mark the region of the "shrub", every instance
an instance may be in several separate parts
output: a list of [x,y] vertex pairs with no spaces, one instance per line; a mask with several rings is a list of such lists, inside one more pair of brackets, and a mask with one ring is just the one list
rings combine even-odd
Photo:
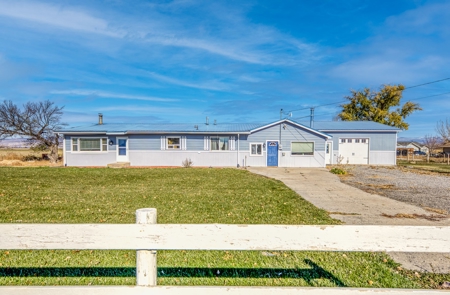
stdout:
[[23,156],[22,161],[38,161],[42,159],[32,154],[30,154],[28,155]]
[[186,158],[183,162],[182,160],[182,165],[184,168],[188,168],[192,167],[193,163],[191,159],[190,158]]
[[331,173],[341,175],[345,175],[347,173],[345,169],[344,171],[344,169],[335,167],[336,168],[332,168],[330,171]]

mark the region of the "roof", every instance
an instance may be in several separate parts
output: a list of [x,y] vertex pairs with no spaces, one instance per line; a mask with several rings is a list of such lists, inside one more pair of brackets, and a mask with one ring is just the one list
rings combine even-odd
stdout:
[[257,131],[280,123],[287,122],[321,135],[327,137],[331,137],[323,132],[340,131],[399,131],[399,129],[378,123],[374,122],[347,122],[340,121],[326,122],[314,122],[313,128],[309,127],[309,122],[297,122],[285,119],[269,123],[238,123],[208,124],[202,123],[198,124],[194,123],[115,123],[93,124],[84,126],[80,126],[58,130],[58,133],[67,134],[75,133],[120,134],[130,134],[169,133],[194,133],[203,134],[208,133],[249,134]]
[[[379,123],[371,121],[314,121],[313,124],[313,128],[324,132],[333,131],[389,131],[396,132],[400,131],[400,129]],[[299,123],[309,127],[310,123],[308,122],[299,122]]]
[[114,123],[106,123],[102,124],[93,124],[85,126],[79,126],[66,129],[58,130],[59,133],[178,133],[182,132],[185,133],[209,133],[213,132],[222,133],[250,133],[251,130],[258,128],[267,124],[253,123],[241,123],[219,124],[211,124],[207,125],[204,123],[199,124],[193,123]]

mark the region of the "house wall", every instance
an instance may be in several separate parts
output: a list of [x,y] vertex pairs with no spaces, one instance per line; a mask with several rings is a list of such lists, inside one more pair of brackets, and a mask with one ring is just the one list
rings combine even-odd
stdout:
[[396,159],[397,137],[396,132],[325,132],[328,134],[333,136],[333,163],[337,163],[337,159],[339,155],[339,138],[369,138],[369,165],[396,165]]
[[[213,166],[236,167],[238,163],[241,166],[266,166],[266,151],[265,147],[261,156],[250,156],[250,143],[261,143],[265,144],[267,140],[280,140],[280,127],[278,125],[263,129],[249,135],[239,135],[239,141],[237,135],[227,135],[235,137],[236,143],[235,151],[204,151],[204,135],[185,135],[181,134],[172,136],[186,136],[186,150],[161,150],[161,135],[136,135],[118,136],[128,138],[129,161],[131,166],[181,166],[184,160],[191,159],[194,166]],[[298,128],[294,125],[286,123],[285,128],[281,128],[281,142],[282,148],[279,152],[279,167],[325,167],[325,139],[312,132]],[[108,136],[108,143],[111,139],[114,143],[108,146],[108,152],[71,152],[71,137],[106,137],[97,134],[97,136],[65,136],[66,142],[66,162],[68,166],[105,166],[110,163],[116,163],[116,136]],[[315,151],[313,156],[291,156],[291,142],[309,142],[314,142]]]
[[[65,164],[68,166],[106,166],[107,164],[116,162],[116,149],[115,136],[97,135],[91,135],[69,136],[64,136],[65,142],[65,148],[66,152],[65,157]],[[101,138],[108,137],[108,142],[113,139],[114,145],[108,145],[108,151],[104,152],[72,152],[72,138]]]

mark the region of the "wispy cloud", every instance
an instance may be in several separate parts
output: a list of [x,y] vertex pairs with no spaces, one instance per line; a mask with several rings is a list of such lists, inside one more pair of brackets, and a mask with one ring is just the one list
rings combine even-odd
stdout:
[[181,86],[200,89],[213,90],[221,91],[230,89],[230,86],[226,84],[219,81],[199,82],[198,83],[190,82],[170,77],[156,73],[152,72],[145,72],[147,75],[157,80],[171,84],[179,85]]
[[[89,10],[62,4],[51,4],[29,1],[22,1],[0,0],[0,16],[4,16],[48,25],[60,29],[103,35],[143,44],[151,43],[163,46],[179,47],[204,52],[233,60],[254,64],[279,65],[289,65],[305,63],[318,57],[317,51],[314,45],[302,42],[273,28],[268,26],[252,24],[242,16],[236,16],[225,18],[211,12],[225,7],[217,7],[218,4],[203,4],[204,14],[209,16],[209,23],[215,23],[221,30],[205,33],[200,33],[201,27],[193,25],[189,19],[181,19],[176,16],[166,15],[153,10],[149,11],[151,17],[137,20],[120,13],[115,13],[113,19],[110,14],[102,17],[102,11]],[[190,2],[183,1],[175,2],[171,6],[187,5],[196,6]]]
[[124,31],[113,30],[109,27],[108,22],[103,19],[95,17],[79,9],[62,5],[52,5],[43,3],[24,1],[11,1],[5,0],[0,2],[1,6],[0,15],[9,17],[18,18],[23,20],[41,23],[61,28],[92,33],[105,35],[113,37],[122,37],[125,35]]
[[178,101],[178,99],[166,98],[147,96],[134,95],[115,93],[97,90],[75,89],[70,90],[54,90],[49,93],[54,94],[59,94],[73,96],[91,96],[105,98],[112,98],[132,100],[154,101],[161,102],[171,102]]

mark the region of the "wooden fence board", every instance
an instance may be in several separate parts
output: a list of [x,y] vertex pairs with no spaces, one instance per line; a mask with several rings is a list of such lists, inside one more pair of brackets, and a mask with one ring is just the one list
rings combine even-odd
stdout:
[[226,295],[318,295],[378,295],[382,294],[393,295],[404,295],[408,294],[415,295],[430,295],[449,294],[449,291],[441,290],[398,289],[351,288],[323,288],[301,287],[218,287],[214,286],[210,287],[170,286],[147,287],[125,286],[71,286],[39,287],[0,287],[0,295],[77,295],[81,294],[86,295],[139,295],[143,294],[160,295]]
[[450,227],[422,226],[358,226],[344,225],[332,226],[266,225],[237,225],[215,224],[0,224],[0,249],[106,249],[159,250],[307,250],[330,251],[382,251],[413,252],[437,252],[446,253],[450,252]]

